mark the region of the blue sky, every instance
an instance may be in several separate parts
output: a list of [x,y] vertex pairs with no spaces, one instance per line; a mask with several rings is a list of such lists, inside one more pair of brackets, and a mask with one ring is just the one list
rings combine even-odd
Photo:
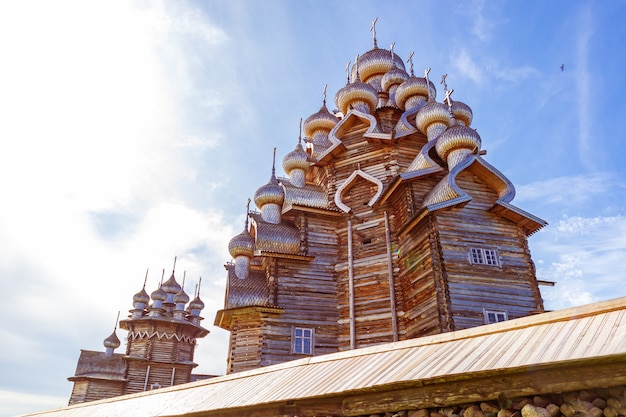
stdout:
[[[102,341],[112,332],[118,309],[125,315],[149,268],[147,291],[155,290],[163,268],[170,271],[176,255],[178,279],[186,271],[188,293],[202,275],[205,326],[212,331],[197,347],[198,373],[224,373],[228,333],[211,325],[216,311],[223,305],[227,243],[243,226],[246,199],[269,178],[273,146],[281,158],[296,145],[300,117],[306,118],[320,108],[324,83],[328,85],[329,108],[335,93],[345,84],[345,64],[372,47],[370,24],[376,16],[378,45],[406,57],[412,52],[417,74],[430,66],[434,82],[445,72],[454,98],[470,105],[488,160],[514,183],[517,193],[514,204],[549,222],[549,226],[529,239],[539,278],[558,282],[554,288],[542,288],[547,309],[558,309],[626,295],[626,178],[624,120],[626,113],[623,40],[626,36],[624,1],[343,1],[182,1],[92,2],[61,0],[53,2],[27,0],[19,2],[0,2],[0,115],[2,215],[0,219],[0,284],[3,318],[0,328],[0,417],[66,405],[72,388],[66,378],[72,375],[81,349],[103,350]],[[444,96],[438,83],[438,101]]]

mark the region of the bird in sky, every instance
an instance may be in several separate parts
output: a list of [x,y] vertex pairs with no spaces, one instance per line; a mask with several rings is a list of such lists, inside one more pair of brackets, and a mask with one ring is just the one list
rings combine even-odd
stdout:
[[564,69],[564,65],[563,63],[560,67],[560,68],[563,73]]

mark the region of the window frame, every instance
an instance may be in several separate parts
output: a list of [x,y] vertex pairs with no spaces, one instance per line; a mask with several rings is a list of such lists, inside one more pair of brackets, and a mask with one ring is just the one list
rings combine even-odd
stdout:
[[[306,327],[294,326],[292,327],[291,350],[291,354],[302,355],[314,355],[315,337],[315,329]],[[298,351],[298,341],[301,341],[300,347],[300,351]],[[302,335],[298,335],[298,331],[302,331]],[[306,341],[309,341],[308,349],[307,349]],[[310,331],[310,336],[305,334]]]
[[472,265],[482,265],[492,267],[500,267],[501,263],[498,251],[496,248],[483,247],[477,246],[469,246],[467,254],[469,263]]
[[[484,320],[485,324],[491,324],[498,323],[509,320],[508,316],[508,312],[505,310],[498,310],[486,309],[487,308],[483,309]],[[490,321],[489,317],[489,313],[495,315],[496,321]],[[503,318],[503,320],[498,320],[499,316]]]

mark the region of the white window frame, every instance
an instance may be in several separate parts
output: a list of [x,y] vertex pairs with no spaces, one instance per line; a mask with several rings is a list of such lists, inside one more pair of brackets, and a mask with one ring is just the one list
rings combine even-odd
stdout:
[[[483,309],[485,324],[491,324],[506,321],[508,320],[508,315],[507,311],[501,310],[493,310]],[[495,321],[491,321],[489,317],[491,315],[495,316]]]
[[468,259],[471,264],[475,265],[479,265],[494,266],[499,267],[500,265],[499,255],[496,249],[490,248],[486,248],[473,246],[468,249]]
[[307,355],[314,355],[314,347],[315,333],[314,328],[298,327],[294,326],[292,329],[292,341],[291,348],[292,354]]

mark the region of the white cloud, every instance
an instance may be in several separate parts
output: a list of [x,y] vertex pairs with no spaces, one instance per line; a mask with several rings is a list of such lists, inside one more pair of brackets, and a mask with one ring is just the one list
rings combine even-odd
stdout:
[[[71,384],[62,382],[71,373],[81,348],[99,350],[113,327],[116,311],[131,308],[132,295],[142,287],[144,270],[150,268],[147,292],[154,290],[164,267],[169,274],[174,256],[178,255],[177,280],[187,271],[187,292],[191,294],[201,275],[206,317],[222,306],[227,241],[235,233],[213,201],[206,205],[211,196],[196,196],[194,182],[207,167],[200,164],[225,135],[221,129],[206,122],[196,130],[190,129],[186,105],[191,97],[200,99],[202,111],[214,116],[229,98],[193,88],[195,78],[201,70],[189,44],[205,53],[229,40],[227,34],[191,7],[159,3],[144,4],[141,9],[128,2],[88,3],[77,1],[1,3],[0,8],[0,48],[3,52],[3,64],[0,68],[0,111],[3,115],[0,136],[6,139],[0,173],[0,186],[5,196],[0,224],[0,289],[13,295],[2,307],[6,323],[1,332],[7,348],[0,384],[18,390],[33,367],[57,376],[53,387],[45,376],[27,387],[32,393],[69,391]],[[205,373],[223,373],[225,363],[214,359],[228,340],[218,331],[198,349],[199,357],[213,355],[203,363]],[[30,410],[52,406],[44,397],[18,397],[30,402]],[[219,182],[202,180],[206,190],[223,188]]]
[[491,68],[490,72],[499,80],[511,82],[518,82],[523,81],[529,78],[536,77],[539,75],[539,71],[532,67],[527,65],[524,66],[515,68],[516,67],[504,68]]
[[40,395],[35,395],[12,391],[4,390],[0,390],[0,415],[4,415],[8,416],[19,415],[29,412],[57,408],[67,405],[68,398]]
[[527,202],[531,201],[549,204],[558,203],[578,204],[593,198],[596,195],[606,193],[615,186],[615,179],[613,175],[609,173],[595,173],[597,174],[558,177],[522,185],[516,187],[516,202]]
[[[540,233],[534,243],[533,253],[538,261],[537,275],[541,279],[558,282],[556,286],[542,291],[549,309],[558,309],[626,295],[626,287],[623,283],[623,278],[626,274],[626,216],[594,217],[563,217],[557,224]],[[550,259],[546,263],[543,259]]]
[[464,77],[469,79],[479,86],[485,84],[488,79],[495,79],[512,83],[523,81],[529,78],[536,77],[539,73],[536,69],[528,65],[517,67],[504,67],[498,59],[492,58],[485,58],[478,54],[474,54],[466,48],[462,48],[451,56],[451,66],[455,69]]
[[471,20],[472,27],[471,28],[471,33],[482,42],[489,41],[492,37],[492,33],[495,26],[494,20],[495,16],[492,14],[486,15],[485,8],[486,0],[472,0],[468,2],[461,3],[458,9],[464,15],[468,16]]
[[473,58],[470,54],[467,49],[463,48],[452,56],[452,66],[459,72],[461,76],[471,79],[475,84],[483,84],[485,77],[484,70]]

